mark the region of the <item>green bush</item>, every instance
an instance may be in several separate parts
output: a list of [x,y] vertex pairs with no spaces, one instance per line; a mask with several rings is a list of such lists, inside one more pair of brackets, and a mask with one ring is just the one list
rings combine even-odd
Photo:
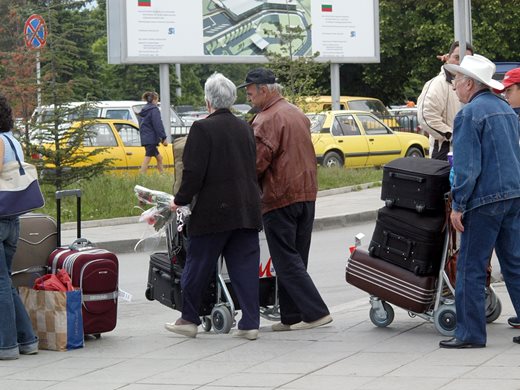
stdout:
[[[139,185],[152,189],[171,193],[174,179],[173,175],[156,173],[147,175],[103,175],[89,180],[85,180],[68,187],[82,189],[82,220],[89,220],[106,219],[120,217],[137,216],[141,214],[142,210],[138,208],[138,202],[133,190],[134,186]],[[319,167],[318,172],[319,189],[322,190],[357,185],[367,183],[379,182],[382,177],[382,171],[374,169],[358,169],[324,168]],[[46,185],[42,187],[46,201],[45,207],[37,211],[56,216],[56,204],[53,186]],[[62,202],[62,222],[76,221],[76,200],[72,198],[64,198]]]

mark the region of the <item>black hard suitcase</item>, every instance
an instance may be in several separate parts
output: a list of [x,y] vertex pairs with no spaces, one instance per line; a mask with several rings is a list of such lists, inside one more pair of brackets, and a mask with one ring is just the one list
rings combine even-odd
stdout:
[[12,282],[15,287],[23,286],[32,287],[36,278],[47,273],[47,259],[50,254],[57,246],[57,225],[55,219],[45,214],[37,213],[28,213],[20,216],[20,234],[17,245],[17,249],[14,256],[12,266]]
[[437,160],[426,158],[419,158],[408,157],[396,159],[385,165],[383,169],[383,176],[381,197],[387,207],[399,207],[411,209],[421,212],[427,210],[439,212],[444,212],[445,207],[444,194],[450,191],[449,172],[450,174],[450,164],[446,161]]
[[445,215],[419,214],[412,210],[382,207],[378,212],[375,229],[369,247],[369,252],[373,256],[394,264],[413,272],[418,275],[432,275],[438,273],[443,253],[443,247],[445,236],[443,232],[445,228]]
[[416,313],[424,313],[429,310],[435,299],[435,292],[436,276],[418,276],[413,273],[402,268],[376,258],[370,256],[367,251],[360,248],[356,248],[349,258],[346,269],[346,281],[362,290],[387,302]]
[[[181,277],[183,270],[182,266],[177,262],[175,262],[167,252],[158,252],[151,254],[149,267],[147,287],[145,293],[146,298],[151,301],[156,300],[162,304],[178,311],[182,311]],[[214,279],[209,284],[204,297],[202,305],[199,309],[199,316],[205,316],[210,315],[213,307],[216,302],[216,283]]]

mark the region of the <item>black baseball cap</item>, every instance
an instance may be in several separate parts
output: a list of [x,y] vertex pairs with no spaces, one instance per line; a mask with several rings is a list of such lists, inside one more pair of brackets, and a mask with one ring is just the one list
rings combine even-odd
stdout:
[[246,78],[245,83],[241,84],[236,88],[241,88],[253,84],[276,84],[276,78],[274,74],[271,70],[264,68],[257,68],[248,72]]

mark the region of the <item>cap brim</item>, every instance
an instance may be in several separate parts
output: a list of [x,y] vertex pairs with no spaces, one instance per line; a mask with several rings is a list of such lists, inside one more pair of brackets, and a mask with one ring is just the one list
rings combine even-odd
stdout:
[[244,83],[237,86],[236,88],[239,89],[245,87],[249,85],[254,84],[253,82],[247,82],[249,83]]
[[447,64],[443,66],[448,72],[455,74],[456,73],[460,73],[477,80],[491,88],[495,90],[499,90],[503,91],[505,88],[503,84],[496,80],[492,79],[488,81],[482,79],[477,75],[467,69],[460,66],[460,65],[451,64]]

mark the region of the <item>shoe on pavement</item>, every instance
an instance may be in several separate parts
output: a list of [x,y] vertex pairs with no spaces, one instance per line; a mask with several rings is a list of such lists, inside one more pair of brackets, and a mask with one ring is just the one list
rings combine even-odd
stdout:
[[303,330],[310,329],[322,326],[328,324],[333,321],[332,317],[329,315],[327,315],[317,320],[310,322],[305,322],[303,321],[296,324],[294,324],[290,326],[290,330]]
[[508,322],[509,325],[514,328],[520,329],[520,319],[517,317],[510,317],[507,322]]
[[246,330],[239,329],[233,333],[233,337],[240,338],[244,338],[248,340],[256,340],[258,337],[258,333],[259,333],[258,329],[254,329]]
[[0,360],[15,360],[19,358],[19,348],[17,347],[13,348],[3,350],[0,350]]
[[33,343],[28,345],[20,345],[19,348],[19,353],[23,355],[34,355],[38,353],[38,342]]
[[291,329],[291,325],[285,324],[284,324],[281,322],[274,324],[271,327],[272,331],[276,331],[274,332],[281,331],[290,331]]
[[192,323],[188,324],[180,324],[178,325],[174,323],[167,323],[166,322],[165,327],[168,331],[178,334],[192,338],[195,338],[197,334],[198,330],[198,326]]
[[519,344],[520,344],[520,336],[515,336],[517,337],[513,337],[513,342]]
[[451,338],[453,339],[443,340],[439,342],[439,347],[441,348],[454,349],[475,348],[483,348],[487,345],[462,341],[455,338]]

